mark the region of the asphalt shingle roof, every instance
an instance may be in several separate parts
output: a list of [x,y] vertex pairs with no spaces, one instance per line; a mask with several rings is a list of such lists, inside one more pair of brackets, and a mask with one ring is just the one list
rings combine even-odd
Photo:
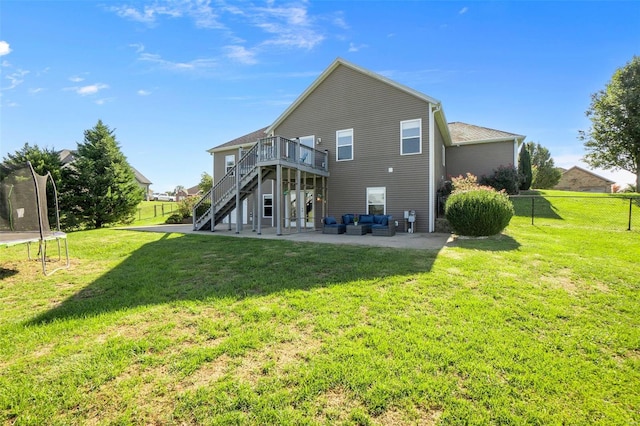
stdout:
[[524,139],[524,136],[507,132],[469,124],[460,122],[453,122],[448,124],[453,144],[479,142],[477,141],[503,140]]
[[260,139],[265,137],[265,132],[268,127],[264,127],[260,129],[227,142],[210,149],[209,152],[216,150],[237,146],[241,146],[254,143]]

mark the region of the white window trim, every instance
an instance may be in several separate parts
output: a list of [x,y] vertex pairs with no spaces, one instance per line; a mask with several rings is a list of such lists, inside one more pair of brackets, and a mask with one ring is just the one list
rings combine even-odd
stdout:
[[387,201],[386,192],[386,187],[367,187],[366,189],[365,200],[366,204],[365,207],[365,211],[368,215],[370,203],[369,202],[369,192],[373,190],[383,190],[384,194],[383,213],[384,214],[386,214],[386,199]]
[[[417,155],[422,154],[422,118],[417,118],[419,119],[404,120],[400,122],[400,155]],[[403,151],[404,143],[403,145],[404,139],[403,134],[403,124],[412,122],[418,122],[419,136],[419,152],[404,153]]]
[[[262,218],[268,219],[273,217],[273,207],[274,209],[273,200],[273,194],[262,194],[263,199],[262,208]],[[268,207],[266,206],[271,207],[272,215],[270,216],[265,215],[265,207]],[[269,206],[264,202],[268,199],[271,199],[271,205]]]
[[[224,163],[225,167],[225,176],[236,164],[236,158],[234,154],[228,154],[230,155],[225,155],[225,159]],[[228,164],[228,160],[229,158],[233,158],[233,166],[229,167]]]
[[[355,138],[354,133],[354,129],[352,128],[350,129],[344,129],[336,131],[336,161],[342,162],[343,161],[353,161],[355,157],[354,140]],[[342,132],[350,132],[351,134],[351,158],[347,159],[338,159],[339,146],[338,144],[339,138],[339,134]],[[344,145],[342,146],[346,146],[348,145]]]

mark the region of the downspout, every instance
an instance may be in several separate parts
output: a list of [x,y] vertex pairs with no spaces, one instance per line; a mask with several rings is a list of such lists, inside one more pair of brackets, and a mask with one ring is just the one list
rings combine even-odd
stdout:
[[518,169],[518,139],[516,138],[514,138],[514,160],[513,162],[514,168]]
[[428,203],[428,211],[429,221],[428,232],[433,233],[435,230],[435,196],[436,192],[435,183],[435,127],[435,113],[441,110],[441,104],[433,104],[429,103],[429,187],[428,194],[429,198]]

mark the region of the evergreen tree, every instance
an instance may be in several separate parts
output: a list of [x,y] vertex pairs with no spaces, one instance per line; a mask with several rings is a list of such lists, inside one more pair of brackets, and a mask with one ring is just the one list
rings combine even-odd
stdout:
[[554,162],[548,149],[540,145],[533,142],[528,142],[525,147],[528,149],[531,157],[532,171],[533,172],[532,187],[538,189],[548,189],[554,187],[559,181],[561,177],[561,172],[555,167]]
[[64,221],[66,227],[100,228],[107,225],[125,222],[132,220],[139,204],[143,199],[145,191],[136,184],[134,173],[120,149],[113,131],[99,120],[95,127],[84,132],[84,142],[78,144],[76,159],[63,168],[63,187],[61,201],[66,213]]
[[522,146],[519,156],[518,167],[521,177],[520,186],[520,190],[529,190],[531,187],[533,179],[532,167],[530,154],[526,144]]
[[58,152],[53,149],[41,148],[37,145],[30,146],[27,142],[21,149],[12,154],[7,154],[0,165],[0,179],[5,177],[13,170],[25,167],[28,161],[31,162],[32,166],[36,172],[41,175],[45,175],[50,172],[57,186],[60,184],[61,174],[61,162]]

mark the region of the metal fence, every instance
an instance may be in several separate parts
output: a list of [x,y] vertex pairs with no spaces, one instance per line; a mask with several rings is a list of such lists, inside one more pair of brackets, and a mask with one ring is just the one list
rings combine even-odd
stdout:
[[166,203],[159,204],[147,205],[143,207],[139,207],[137,212],[136,219],[139,220],[149,219],[161,216],[167,216],[178,210],[178,203],[174,202],[164,204]]
[[[510,196],[517,217],[530,219],[530,225],[547,226],[581,226],[587,228],[594,228],[618,230],[640,231],[640,196],[635,194],[631,195],[581,195],[543,195],[529,194]],[[438,197],[438,218],[445,218],[444,209],[447,197]]]
[[562,196],[516,195],[510,197],[513,203],[516,216],[530,218],[532,225],[563,226],[582,226],[592,228],[619,230],[640,230],[640,196],[586,196]]

